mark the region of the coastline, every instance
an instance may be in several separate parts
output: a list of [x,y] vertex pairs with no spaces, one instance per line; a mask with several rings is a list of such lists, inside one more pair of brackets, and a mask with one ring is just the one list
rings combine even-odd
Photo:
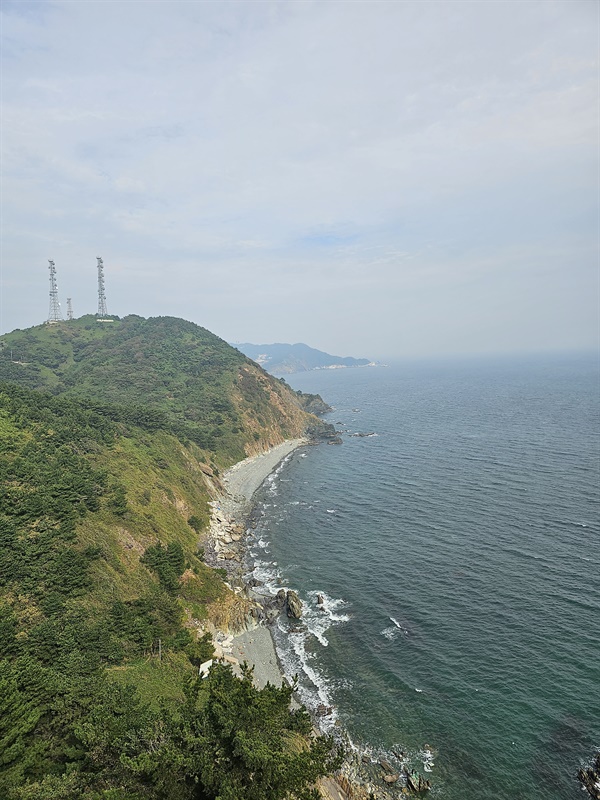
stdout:
[[[226,569],[232,590],[246,598],[252,597],[252,587],[244,585],[242,575],[247,532],[246,526],[254,508],[253,497],[264,483],[295,450],[311,443],[307,438],[285,441],[269,450],[236,463],[222,475],[223,490],[210,504],[212,510],[206,546],[208,554],[207,563]],[[277,652],[273,635],[269,625],[256,617],[249,617],[250,621],[244,629],[232,633],[216,630],[213,635],[215,658],[221,658],[232,665],[234,672],[240,674],[240,665],[245,662],[253,668],[254,685],[261,690],[268,682],[276,686],[288,682]],[[338,727],[336,736],[346,749],[346,758],[338,775],[321,777],[317,785],[323,800],[365,800],[376,795],[381,800],[393,800],[392,796],[380,785],[382,762],[365,757],[352,743],[343,729]],[[313,715],[314,732],[318,735],[324,733],[317,717]],[[300,706],[299,700],[292,698],[292,704]]]
[[[241,561],[245,547],[245,524],[253,509],[252,498],[257,491],[284,460],[297,449],[310,443],[306,437],[285,441],[269,450],[238,462],[225,472],[222,479],[223,491],[210,504],[212,510],[206,545],[207,563],[226,569],[232,588],[238,593],[245,593],[248,589],[243,585]],[[217,631],[214,637],[217,657],[224,657],[237,670],[244,661],[254,668],[254,682],[258,688],[263,688],[267,682],[278,684],[287,680],[280,665],[271,631],[267,625],[258,622],[251,628],[231,634]]]

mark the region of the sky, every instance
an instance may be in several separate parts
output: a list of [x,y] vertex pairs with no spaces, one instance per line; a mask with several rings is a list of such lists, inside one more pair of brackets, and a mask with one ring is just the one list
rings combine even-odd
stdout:
[[174,315],[199,323],[230,342],[302,342],[335,354],[374,358],[586,350],[598,347],[599,317],[599,4],[593,0],[411,0],[240,2],[2,0],[1,145],[1,333],[45,322],[49,312],[48,258],[55,261],[63,314],[70,296],[76,316],[97,311],[97,255],[104,259],[109,314]]

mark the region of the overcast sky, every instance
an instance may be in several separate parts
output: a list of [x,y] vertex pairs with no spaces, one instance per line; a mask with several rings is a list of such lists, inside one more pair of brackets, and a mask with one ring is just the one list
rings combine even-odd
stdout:
[[62,310],[71,296],[76,316],[97,311],[96,255],[104,258],[109,313],[180,316],[205,326],[229,341],[301,341],[340,355],[380,357],[522,351],[588,349],[598,344],[598,3],[593,0],[413,1],[155,2],[27,2],[2,0],[2,332],[43,322],[48,316],[48,259],[55,259]]

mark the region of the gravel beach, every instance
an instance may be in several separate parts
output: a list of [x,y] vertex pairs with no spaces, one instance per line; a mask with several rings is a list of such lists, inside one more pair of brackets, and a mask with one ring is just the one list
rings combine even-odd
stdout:
[[263,688],[268,682],[279,687],[284,679],[279,667],[273,641],[268,628],[264,627],[258,627],[234,637],[231,653],[241,664],[245,661],[254,668],[254,683],[259,688]]
[[[223,484],[226,491],[221,497],[211,503],[213,510],[210,535],[216,544],[215,551],[221,563],[235,563],[238,558],[237,552],[232,550],[236,543],[233,539],[241,538],[241,534],[232,534],[236,527],[243,524],[252,506],[251,500],[255,493],[283,459],[300,446],[308,443],[306,439],[295,439],[286,441],[264,453],[247,458],[231,467],[223,476]],[[272,637],[267,627],[258,627],[252,630],[244,632],[234,637],[231,645],[226,648],[226,652],[241,664],[244,660],[254,667],[254,682],[261,689],[268,682],[279,686],[284,679],[279,666]]]
[[300,446],[307,443],[307,439],[295,439],[286,441],[261,454],[247,458],[237,463],[224,473],[223,482],[229,496],[223,499],[225,504],[237,506],[237,514],[244,513],[254,494],[281,461],[288,455]]

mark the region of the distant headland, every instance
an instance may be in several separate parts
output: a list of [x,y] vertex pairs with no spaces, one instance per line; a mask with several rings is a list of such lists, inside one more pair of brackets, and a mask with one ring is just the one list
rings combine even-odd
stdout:
[[245,355],[255,361],[266,370],[275,376],[320,369],[335,369],[355,367],[362,367],[385,366],[365,358],[343,357],[332,355],[301,343],[292,344],[284,343],[265,344],[235,343],[234,346]]

